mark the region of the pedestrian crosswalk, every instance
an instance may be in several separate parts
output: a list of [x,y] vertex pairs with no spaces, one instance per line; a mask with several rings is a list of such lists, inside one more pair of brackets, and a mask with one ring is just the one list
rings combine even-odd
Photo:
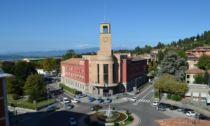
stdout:
[[135,102],[131,104],[136,105],[140,102],[146,103],[150,103],[150,100],[148,99],[140,99]]

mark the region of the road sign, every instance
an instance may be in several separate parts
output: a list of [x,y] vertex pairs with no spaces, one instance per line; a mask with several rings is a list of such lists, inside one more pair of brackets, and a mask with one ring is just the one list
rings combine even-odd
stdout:
[[154,90],[151,91],[154,92]]
[[136,87],[133,87],[133,90],[136,91]]
[[54,97],[54,92],[53,95]]

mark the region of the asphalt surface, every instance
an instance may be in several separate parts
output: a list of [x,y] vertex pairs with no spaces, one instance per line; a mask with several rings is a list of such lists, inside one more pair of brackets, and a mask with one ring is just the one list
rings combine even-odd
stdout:
[[[38,114],[33,114],[31,119],[19,124],[19,126],[29,126],[27,125],[34,126],[59,126],[57,125],[64,126],[69,126],[69,119],[71,118],[75,118],[78,124],[78,122],[81,117],[87,113],[91,112],[90,108],[94,105],[93,104],[83,103],[78,103],[73,105],[75,105],[73,109],[69,109],[65,107],[63,103],[58,101],[60,100],[58,98],[59,96],[63,97],[67,97],[69,100],[72,99],[72,96],[68,94],[63,92],[62,90],[58,89],[54,86],[50,86],[50,92],[55,94],[53,95],[57,97],[57,101],[54,105],[50,105],[52,106],[56,105],[57,106],[61,105],[60,106],[61,109],[57,111],[50,113],[46,113],[46,111],[50,106],[43,109],[36,113]],[[128,110],[133,113],[134,113],[140,118],[140,122],[139,126],[158,126],[158,124],[154,121],[160,119],[169,118],[169,116],[167,116],[161,112],[155,110],[153,106],[152,107],[150,103],[152,98],[154,94],[152,91],[153,90],[152,85],[149,85],[148,87],[135,96],[139,99],[145,99],[150,102],[139,102],[141,101],[135,102],[127,102],[119,104],[110,104],[111,109],[112,108],[114,107],[118,110]],[[107,104],[101,103],[100,104],[103,108],[101,109],[107,109]],[[52,85],[54,84],[50,84],[48,85]]]

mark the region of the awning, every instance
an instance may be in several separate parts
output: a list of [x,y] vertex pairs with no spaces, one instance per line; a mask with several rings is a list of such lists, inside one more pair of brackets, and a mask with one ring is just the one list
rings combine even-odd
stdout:
[[188,92],[184,95],[187,96],[191,96],[191,92]]
[[199,93],[197,92],[193,92],[193,97],[199,97]]
[[207,93],[201,93],[201,97],[206,97],[207,95]]

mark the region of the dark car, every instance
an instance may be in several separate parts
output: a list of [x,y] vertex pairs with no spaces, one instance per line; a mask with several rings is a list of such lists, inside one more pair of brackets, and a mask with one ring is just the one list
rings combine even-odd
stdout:
[[191,111],[195,111],[191,109],[185,109],[187,108],[183,109],[183,111],[182,112],[186,114],[186,112]]
[[207,117],[202,114],[199,115],[199,117],[197,112],[195,115],[195,118],[198,118],[202,120],[205,120],[209,117]]
[[102,108],[103,107],[99,105],[95,105],[89,109],[93,110],[91,111],[98,109]]
[[176,110],[180,107],[174,106],[170,106],[170,108],[168,109],[172,110]]
[[164,103],[159,103],[159,106],[164,106],[164,108],[166,104]]
[[55,106],[53,106],[49,108],[48,107],[47,112],[51,112],[57,110],[57,107]]
[[169,104],[165,104],[164,107],[166,108],[170,108],[172,106]]
[[165,111],[166,111],[165,107],[163,106],[158,106],[158,110]]

